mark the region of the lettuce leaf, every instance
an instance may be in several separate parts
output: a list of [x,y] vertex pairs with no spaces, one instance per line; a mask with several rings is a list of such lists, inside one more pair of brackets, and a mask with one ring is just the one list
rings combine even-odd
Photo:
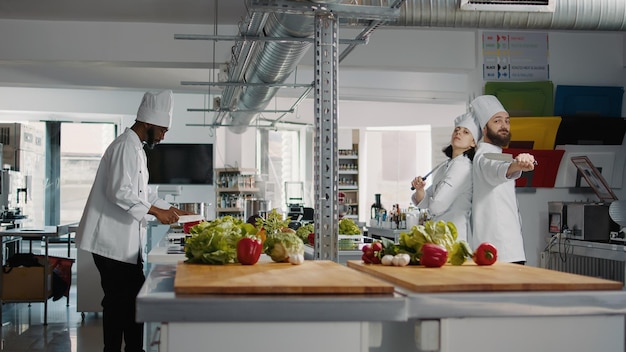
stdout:
[[227,216],[208,222],[202,222],[194,226],[190,230],[191,237],[186,239],[185,244],[186,263],[207,264],[224,264],[236,262],[236,250],[237,242],[243,237],[247,235],[253,235],[257,232],[255,227],[231,216]]
[[274,262],[283,262],[287,260],[290,255],[297,254],[304,255],[304,242],[297,236],[295,232],[281,232],[276,234],[268,236],[264,243],[264,253],[270,256]]

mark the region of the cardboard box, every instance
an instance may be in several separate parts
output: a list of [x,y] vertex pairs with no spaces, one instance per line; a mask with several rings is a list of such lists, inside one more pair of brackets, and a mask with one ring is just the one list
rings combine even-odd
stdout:
[[2,301],[40,301],[47,300],[51,294],[51,273],[48,269],[47,281],[48,279],[48,292],[44,292],[44,266],[37,267],[19,267],[13,268],[9,273],[2,272]]

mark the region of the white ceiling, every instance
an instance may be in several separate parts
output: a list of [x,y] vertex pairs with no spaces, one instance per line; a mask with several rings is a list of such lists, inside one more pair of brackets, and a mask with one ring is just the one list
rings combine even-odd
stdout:
[[76,21],[129,22],[164,23],[214,24],[217,17],[220,25],[237,23],[245,14],[245,8],[244,1],[228,0],[111,0],[105,1],[97,0],[0,0],[0,19],[16,19]]
[[[168,87],[180,91],[199,91],[203,88],[180,86],[180,82],[197,77],[209,77],[211,64],[201,65],[188,62],[159,62],[158,57],[151,63],[93,57],[88,60],[75,59],[54,60],[43,55],[32,54],[32,56],[11,60],[7,53],[0,57],[0,69],[2,73],[0,84],[31,87],[98,88],[158,89]],[[219,28],[232,27],[245,17],[246,12],[244,1],[214,0],[111,0],[104,1],[88,0],[0,0],[0,20],[72,21],[81,22],[110,22],[168,24],[195,24]],[[228,62],[230,58],[229,50],[225,42],[219,47],[223,49],[215,60],[219,62]],[[18,41],[22,37],[20,31],[16,30],[10,34]],[[138,42],[138,50],[144,50]]]
[[[169,36],[172,27],[190,29],[189,33],[176,34],[194,34],[193,29],[203,28],[209,32],[204,34],[235,35],[238,23],[246,16],[245,0],[109,0],[105,1],[87,0],[0,0],[0,32],[8,32],[4,28],[11,28],[11,43],[19,42],[23,57],[13,57],[10,50],[0,51],[0,86],[56,88],[145,90],[150,89],[171,89],[180,93],[206,93],[208,88],[204,86],[182,86],[181,81],[215,81],[218,65],[230,62],[233,41],[183,41],[186,48],[212,47],[206,54],[206,62],[197,60],[197,55],[193,58],[160,58],[155,55],[146,60],[146,54],[141,54],[137,60],[129,59],[134,49],[126,47],[123,55],[99,50],[94,46],[88,55],[84,44],[89,45],[87,41],[80,43],[81,52],[70,45],[61,53],[50,53],[58,48],[57,38],[50,35],[54,42],[51,50],[43,51],[39,46],[47,43],[38,41],[46,36],[45,30],[28,30],[38,25],[34,21],[45,23],[119,23],[116,27],[124,28],[137,24],[150,28],[167,27]],[[432,77],[432,73],[408,73],[388,67],[370,67],[362,62],[363,58],[372,58],[371,51],[364,55],[359,46],[341,65],[341,85],[353,87],[341,91],[342,99],[373,101],[375,96],[388,102],[396,101],[405,102],[416,97],[428,100],[432,82],[464,81],[463,74]],[[308,83],[313,81],[313,55],[310,49],[296,72],[297,76],[288,82]],[[301,89],[281,89],[276,96],[293,98],[280,108],[286,108],[305,90]],[[340,38],[352,40],[361,28],[347,29],[341,28]],[[137,51],[158,52],[158,43],[145,48],[143,43],[137,43]],[[453,92],[451,101],[457,100],[458,94],[464,95],[464,92]],[[79,33],[69,33],[68,37],[79,38]],[[356,65],[349,65],[352,58],[360,62]],[[365,76],[372,76],[374,81],[364,81]],[[210,92],[218,93],[220,88],[213,88]],[[300,107],[307,109],[310,102]],[[63,38],[72,45],[71,39]],[[163,41],[171,42],[170,37]],[[432,116],[429,112],[422,115]]]

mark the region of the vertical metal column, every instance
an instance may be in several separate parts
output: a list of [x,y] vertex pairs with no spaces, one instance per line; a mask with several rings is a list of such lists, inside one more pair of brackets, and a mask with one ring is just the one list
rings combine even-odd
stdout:
[[315,52],[314,56],[315,114],[315,175],[314,179],[315,191],[315,232],[314,255],[316,260],[338,260],[338,190],[337,125],[337,77],[338,55],[338,21],[332,13],[326,12],[315,15]]

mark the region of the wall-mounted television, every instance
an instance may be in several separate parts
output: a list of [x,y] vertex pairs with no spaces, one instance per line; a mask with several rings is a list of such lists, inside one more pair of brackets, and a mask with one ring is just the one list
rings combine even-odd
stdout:
[[157,144],[153,149],[145,148],[149,173],[149,184],[172,184],[213,185],[213,144],[165,144]]

